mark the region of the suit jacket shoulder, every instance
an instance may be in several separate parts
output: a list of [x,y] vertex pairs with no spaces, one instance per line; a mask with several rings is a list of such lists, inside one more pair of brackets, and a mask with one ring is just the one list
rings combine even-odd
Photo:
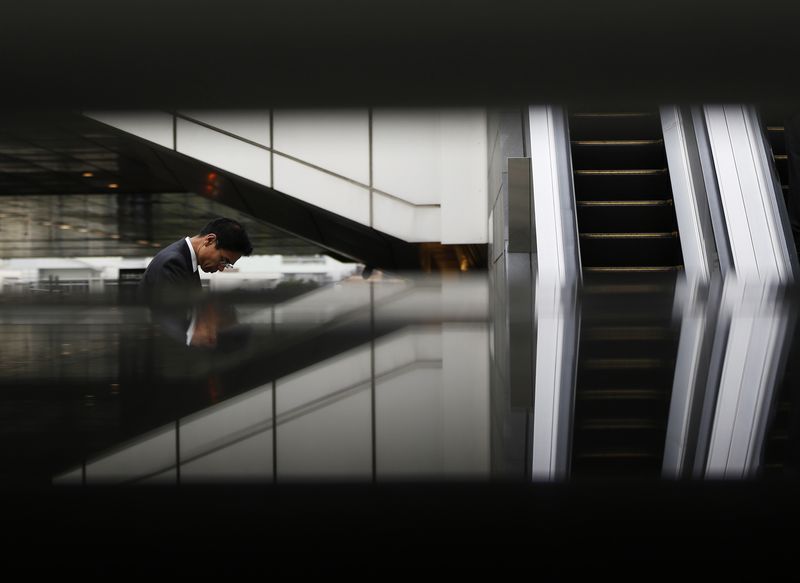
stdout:
[[185,240],[181,239],[162,249],[153,259],[148,266],[139,287],[147,294],[159,289],[172,288],[199,289],[201,285],[198,273],[192,269],[191,255]]

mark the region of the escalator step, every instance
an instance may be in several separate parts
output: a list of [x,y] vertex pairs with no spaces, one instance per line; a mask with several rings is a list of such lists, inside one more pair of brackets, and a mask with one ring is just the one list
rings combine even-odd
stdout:
[[605,232],[612,233],[629,231],[631,225],[636,225],[637,230],[644,232],[669,232],[677,230],[677,221],[671,200],[649,200],[645,201],[581,201],[577,202],[578,225],[581,232]]
[[655,267],[672,267],[678,265],[682,262],[681,251],[677,235],[650,237],[643,236],[639,233],[613,233],[600,236],[595,233],[581,234],[581,260],[584,268],[599,267],[622,267],[626,268]]
[[633,420],[643,420],[648,423],[648,427],[665,427],[665,420],[668,415],[668,404],[664,398],[656,399],[639,399],[635,398],[625,399],[612,399],[580,400],[580,412],[575,418],[578,426],[584,429],[591,428],[597,429],[601,427],[612,428],[611,424],[605,424],[601,420],[614,418],[626,421]]
[[665,200],[660,200],[609,200],[587,201],[578,201],[578,206],[582,208],[611,207],[648,207],[652,206],[665,207],[665,206],[669,207],[673,206],[673,202],[671,199]]
[[584,267],[584,271],[587,271],[591,273],[653,273],[676,272],[681,271],[684,267],[681,265],[670,265],[668,266],[606,266]]
[[623,160],[626,168],[657,168],[666,166],[666,157],[662,139],[656,140],[588,140],[572,142],[572,163],[574,169],[588,169],[592,168],[605,169],[612,169],[619,166]]
[[632,338],[623,340],[587,339],[583,347],[584,357],[589,360],[617,358],[634,359],[645,359],[669,354],[674,345],[674,339],[666,334],[663,338],[655,340],[640,340]]
[[661,126],[658,114],[653,112],[642,112],[596,113],[587,112],[570,114],[570,134],[573,140],[579,141],[592,140],[651,140],[655,136],[660,136]]
[[658,452],[634,451],[624,450],[626,451],[604,451],[579,454],[577,457],[582,460],[636,460],[647,459],[655,461],[661,456]]
[[575,174],[579,176],[642,176],[661,175],[667,173],[667,167],[663,168],[653,168],[631,169],[593,169],[575,170]]
[[574,176],[576,199],[580,201],[625,200],[663,200],[672,199],[669,177],[665,169],[656,169],[651,172],[624,173],[593,170],[582,170],[576,171]]
[[624,452],[658,453],[663,452],[663,438],[666,426],[660,425],[654,425],[649,427],[612,428],[600,427],[593,429],[577,429],[575,436],[574,444],[580,454],[589,455],[597,455],[603,453],[607,455],[613,453],[620,454]]
[[581,238],[592,239],[676,239],[678,234],[676,230],[669,232],[604,232],[600,233],[596,232],[582,232],[580,235]]
[[[607,390],[622,391],[640,391],[644,387],[653,391],[663,391],[667,396],[671,393],[674,371],[670,370],[666,366],[634,369],[626,368],[614,368],[610,367],[605,369],[580,367],[581,380],[575,395]],[[586,402],[578,398],[581,407],[586,406]],[[581,408],[576,408],[576,415],[580,414]]]
[[671,366],[671,361],[658,358],[592,358],[584,360],[579,366],[582,368],[591,369],[621,370],[624,369],[654,369],[663,368]]
[[592,390],[585,390],[577,394],[577,398],[584,401],[593,400],[602,400],[607,401],[622,400],[626,401],[639,400],[645,400],[662,401],[666,400],[668,396],[666,392],[662,390],[648,389],[610,389]]
[[651,418],[628,418],[593,418],[589,420],[582,421],[576,420],[576,427],[580,430],[586,431],[590,430],[594,431],[599,430],[642,430],[665,429],[663,422],[659,422]]
[[674,339],[674,334],[670,329],[659,326],[606,326],[608,327],[595,326],[583,331],[581,338],[586,341],[606,341],[655,340]]
[[768,125],[766,128],[766,137],[774,154],[782,155],[786,155],[785,128],[781,125]]

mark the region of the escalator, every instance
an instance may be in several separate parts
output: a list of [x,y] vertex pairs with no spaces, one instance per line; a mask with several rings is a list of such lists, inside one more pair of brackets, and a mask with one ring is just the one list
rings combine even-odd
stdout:
[[[779,477],[788,471],[797,472],[796,452],[797,440],[796,431],[793,427],[798,406],[798,368],[795,363],[798,346],[797,332],[795,332],[792,347],[792,354],[788,360],[788,365],[783,382],[779,384],[765,440],[761,471],[762,475],[769,477]],[[772,159],[784,199],[788,204],[789,190],[789,174],[785,132],[786,113],[773,109],[765,109],[760,112],[765,136],[770,147]]]
[[574,113],[570,115],[570,133],[582,263],[584,274],[601,273],[643,273],[674,272],[682,269],[682,259],[659,114],[655,112],[629,112]]
[[576,390],[572,459],[572,476],[576,478],[591,477],[659,477],[662,467],[679,332],[672,324],[673,288],[668,282],[654,282],[650,285],[597,286],[587,289],[582,298],[581,325]]
[[788,158],[785,137],[784,116],[780,112],[768,110],[763,113],[764,128],[768,143],[771,149],[772,157],[779,180],[785,201],[789,195]]
[[672,325],[672,306],[676,276],[684,268],[659,113],[655,111],[620,112],[576,110],[569,115],[571,148],[581,258],[584,280],[578,364],[576,385],[571,473],[574,478],[619,476],[658,477],[661,473],[679,331]]

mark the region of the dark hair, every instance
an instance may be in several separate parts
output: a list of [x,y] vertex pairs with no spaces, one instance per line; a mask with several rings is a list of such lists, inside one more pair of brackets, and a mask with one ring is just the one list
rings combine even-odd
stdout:
[[253,248],[245,229],[240,223],[232,219],[221,217],[215,219],[210,222],[201,230],[200,235],[215,234],[217,238],[217,247],[239,253],[244,256],[248,256],[252,253]]

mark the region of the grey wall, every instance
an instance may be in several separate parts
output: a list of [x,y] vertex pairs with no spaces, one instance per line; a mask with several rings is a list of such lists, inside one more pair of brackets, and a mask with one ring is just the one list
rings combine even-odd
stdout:
[[[490,403],[491,427],[492,474],[499,477],[525,478],[530,470],[528,449],[531,412],[530,406],[532,386],[529,378],[525,389],[525,372],[531,372],[531,359],[514,358],[515,368],[511,369],[512,335],[517,339],[517,330],[530,324],[516,315],[517,309],[526,310],[529,318],[532,310],[530,255],[509,250],[509,189],[508,158],[522,158],[528,156],[525,146],[523,109],[490,109],[488,113],[488,153],[489,231],[489,263],[491,326],[491,399]],[[531,335],[527,335],[526,340],[513,345],[515,353],[518,349],[530,350]],[[527,285],[520,286],[518,275],[522,272],[524,280],[527,269]],[[520,371],[519,364],[528,369]]]

